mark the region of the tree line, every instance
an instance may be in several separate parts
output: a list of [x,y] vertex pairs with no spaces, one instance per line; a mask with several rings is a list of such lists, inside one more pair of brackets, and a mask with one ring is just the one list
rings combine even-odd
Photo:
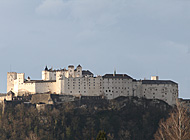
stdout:
[[[189,120],[183,118],[189,117],[189,114],[184,110],[176,115],[171,115],[176,113],[177,108],[173,112],[171,108],[164,110],[159,107],[164,105],[162,103],[158,104],[157,103],[157,107],[149,105],[149,101],[145,104],[138,105],[133,101],[131,101],[123,99],[121,100],[115,101],[100,105],[98,107],[91,104],[94,101],[89,101],[89,104],[79,105],[73,102],[61,104],[62,105],[48,107],[42,111],[37,110],[33,105],[29,107],[23,104],[19,104],[14,107],[8,107],[4,113],[5,114],[0,114],[0,139],[3,140],[153,140],[151,139],[160,140],[170,140],[169,137],[171,135],[179,137],[185,134],[183,139],[175,139],[178,140],[186,140],[185,138],[190,138],[185,132],[189,131],[189,128],[184,125],[189,124]],[[180,131],[180,136],[176,135],[168,129],[174,127],[175,124],[177,129]],[[178,118],[177,123],[172,120]],[[166,135],[165,132],[170,132]],[[167,127],[168,123],[170,125]],[[187,113],[184,115],[183,113]]]

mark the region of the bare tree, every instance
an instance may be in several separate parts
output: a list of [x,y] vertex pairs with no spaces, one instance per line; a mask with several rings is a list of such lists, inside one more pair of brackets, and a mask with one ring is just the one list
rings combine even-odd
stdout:
[[159,127],[155,135],[154,136],[155,140],[190,140],[190,116],[189,118],[187,110],[177,99],[176,104],[176,108],[170,113],[170,117],[169,118],[165,120],[161,120]]
[[26,140],[39,140],[36,134],[32,132],[30,132],[29,137],[26,138]]

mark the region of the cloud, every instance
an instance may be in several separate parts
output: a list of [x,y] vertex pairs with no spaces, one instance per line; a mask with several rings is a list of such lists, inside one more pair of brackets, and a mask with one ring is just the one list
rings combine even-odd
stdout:
[[122,3],[124,3],[124,0],[115,1],[113,0],[66,0],[44,0],[36,9],[36,13],[40,15],[45,16],[63,17],[63,19],[69,19],[74,22],[80,23],[82,25],[86,27],[92,27],[101,25],[102,26],[109,26],[114,24],[117,23],[117,19],[120,14],[121,16],[122,8]]
[[65,5],[64,1],[60,0],[46,0],[42,1],[42,3],[36,8],[36,12],[41,15],[47,15],[45,16],[50,15],[57,15],[61,13],[64,7],[64,3]]

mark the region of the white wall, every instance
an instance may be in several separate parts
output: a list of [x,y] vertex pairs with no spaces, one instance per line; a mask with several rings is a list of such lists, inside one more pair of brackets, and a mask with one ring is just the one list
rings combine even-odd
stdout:
[[14,80],[18,79],[17,78],[17,73],[15,72],[7,72],[7,92],[12,91],[10,90],[14,90]]
[[148,99],[158,99],[162,100],[166,102],[170,105],[176,104],[175,103],[177,97],[178,99],[178,87],[176,85],[172,84],[143,84],[142,87],[142,97],[144,97]]
[[107,98],[108,99],[112,99],[116,98],[120,96],[133,96],[133,84],[132,79],[115,78],[104,78],[103,81],[104,94]]

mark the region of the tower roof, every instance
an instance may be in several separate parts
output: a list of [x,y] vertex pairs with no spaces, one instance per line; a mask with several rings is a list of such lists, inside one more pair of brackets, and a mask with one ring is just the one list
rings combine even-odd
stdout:
[[77,67],[81,67],[80,63]]
[[48,68],[46,64],[45,71],[48,71]]

